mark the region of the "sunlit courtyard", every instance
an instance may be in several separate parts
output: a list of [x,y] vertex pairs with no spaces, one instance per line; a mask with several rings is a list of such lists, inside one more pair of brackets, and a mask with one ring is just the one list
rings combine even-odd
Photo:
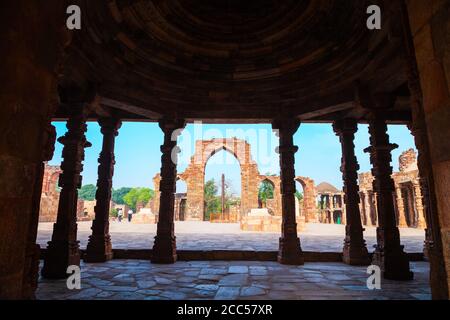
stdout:
[[[278,250],[279,233],[267,233],[241,231],[238,223],[218,223],[185,221],[181,222],[177,221],[174,226],[177,239],[177,248],[181,250],[228,250],[273,251]],[[156,232],[156,224],[135,224],[124,221],[120,222],[113,221],[110,225],[110,231],[113,247],[117,249],[152,249]],[[341,252],[345,233],[345,225],[317,224],[306,224],[305,230],[300,233],[301,245],[303,250],[321,252]],[[405,251],[409,253],[418,253],[423,251],[424,231],[419,229],[407,228],[400,228],[402,243],[405,247]],[[43,249],[51,238],[53,223],[39,223],[38,242]],[[78,238],[82,249],[86,248],[92,222],[78,222]],[[365,236],[369,253],[376,243],[376,227],[366,227]]]

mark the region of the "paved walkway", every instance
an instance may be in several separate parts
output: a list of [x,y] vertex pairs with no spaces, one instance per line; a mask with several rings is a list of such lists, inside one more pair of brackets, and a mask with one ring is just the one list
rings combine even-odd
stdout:
[[[278,233],[266,233],[244,232],[239,229],[239,224],[217,224],[206,222],[176,222],[175,229],[177,240],[177,248],[185,250],[240,250],[263,251],[278,251]],[[300,235],[302,249],[306,251],[329,252],[341,252],[345,231],[345,225],[307,224],[306,228]],[[111,222],[110,231],[114,248],[121,249],[144,249],[152,248],[154,237],[156,233],[156,224],[145,224],[139,225],[126,222]],[[424,233],[422,229],[400,229],[402,242],[405,246],[405,252],[423,252]],[[44,249],[51,238],[53,223],[39,223],[38,242]],[[91,233],[91,222],[78,222],[78,237],[82,249],[86,247],[88,238]],[[370,252],[376,242],[376,229],[372,227],[366,227],[365,237]]]
[[37,299],[76,299],[85,300],[108,299],[120,300],[203,299],[260,299],[283,300],[306,299],[323,300],[327,299],[350,300],[360,299],[369,300],[388,299],[403,300],[431,298],[428,280],[428,263],[422,262],[411,263],[415,276],[414,281],[400,282],[382,280],[381,290],[368,290],[366,284],[367,278],[366,267],[353,267],[340,263],[308,263],[303,266],[287,266],[272,262],[235,262],[213,261],[178,262],[172,265],[153,265],[149,261],[135,260],[114,260],[100,264],[82,264],[82,289],[71,291],[67,289],[65,280],[52,281],[40,279],[37,295]]

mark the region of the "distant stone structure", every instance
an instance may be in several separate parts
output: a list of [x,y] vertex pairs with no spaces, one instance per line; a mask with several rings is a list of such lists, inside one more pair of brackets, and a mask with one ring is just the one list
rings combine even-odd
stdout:
[[[409,149],[401,154],[399,158],[399,171],[393,173],[392,177],[395,184],[395,204],[397,224],[400,227],[420,228],[423,229],[426,227],[418,167],[417,166],[417,156],[414,149]],[[371,173],[363,173],[359,175],[361,219],[364,225],[374,226],[378,224],[377,217],[376,195],[373,191],[373,177]]]
[[51,166],[45,163],[44,175],[40,207],[39,222],[52,222],[56,221],[59,199],[59,192],[57,189],[59,177],[62,172],[61,168],[58,166]]
[[338,189],[329,183],[325,182],[321,182],[316,188],[316,192],[318,196],[319,200],[318,218],[320,223],[335,224],[346,224],[346,214],[344,200],[344,192]]
[[[62,172],[60,166],[49,165],[45,162],[43,184],[41,198],[39,218],[39,222],[56,222],[60,193],[58,189],[59,178]],[[90,221],[94,219],[95,215],[94,208],[96,204],[96,201],[86,201],[78,198],[77,203],[77,221]]]
[[[260,229],[279,229],[281,225],[281,219],[266,217],[264,222],[249,222],[255,217],[249,216],[250,211],[262,207],[258,198],[259,185],[266,180],[274,187],[274,199],[268,199],[265,205],[271,217],[281,217],[281,201],[280,176],[269,176],[260,174],[256,162],[252,159],[250,144],[244,140],[232,138],[230,139],[221,139],[201,140],[197,141],[195,151],[187,168],[184,172],[177,175],[177,179],[185,181],[187,186],[187,193],[175,196],[175,220],[201,221],[205,220],[204,188],[205,168],[208,161],[213,155],[222,150],[229,152],[238,160],[241,168],[241,197],[240,208],[232,208],[239,211],[240,220],[244,221],[241,225],[242,229],[246,230],[248,225],[261,225]],[[304,177],[296,177],[297,181],[302,185],[304,193],[303,207],[299,211],[299,215],[303,216],[302,221],[311,222],[317,221],[314,183],[312,179]],[[156,190],[154,199],[149,206],[157,214],[159,210],[159,188],[161,177],[159,173],[152,179]],[[263,227],[261,226],[273,223],[274,227]],[[256,217],[260,220],[265,218]]]

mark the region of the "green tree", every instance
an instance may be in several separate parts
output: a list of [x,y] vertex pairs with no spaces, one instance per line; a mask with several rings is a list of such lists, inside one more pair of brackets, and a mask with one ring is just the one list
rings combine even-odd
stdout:
[[91,184],[89,184],[81,187],[78,192],[79,198],[86,201],[91,201],[95,200],[95,196],[96,192],[97,189],[95,185]]
[[302,193],[297,190],[296,191],[295,195],[299,201],[303,200],[303,193]]
[[124,205],[125,203],[124,199],[123,199],[126,194],[130,192],[132,188],[126,187],[122,187],[122,188],[115,190],[113,188],[112,194],[112,198],[113,202],[117,204]]
[[267,180],[265,180],[260,184],[258,196],[262,203],[266,204],[268,198],[269,199],[273,199],[274,197],[274,188],[273,184],[269,181]]
[[136,211],[138,203],[139,204],[141,204],[145,206],[150,200],[150,199],[154,197],[154,191],[149,188],[132,188],[123,198],[124,202],[132,209]]
[[219,212],[221,209],[221,203],[219,197],[217,196],[218,190],[218,189],[213,178],[212,180],[208,180],[205,184],[204,190],[205,212],[205,220],[209,220],[210,218],[210,214]]

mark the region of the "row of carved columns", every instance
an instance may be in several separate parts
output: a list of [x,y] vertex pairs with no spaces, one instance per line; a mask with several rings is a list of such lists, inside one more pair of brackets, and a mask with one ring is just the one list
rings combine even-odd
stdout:
[[[77,208],[78,190],[81,186],[84,155],[86,148],[91,146],[85,135],[87,128],[86,122],[89,109],[88,104],[70,104],[71,113],[67,123],[68,132],[57,141],[64,145],[63,152],[62,172],[59,182],[61,189],[57,218],[53,231],[52,238],[47,247],[42,274],[46,278],[58,279],[67,277],[67,268],[71,265],[79,265],[80,259],[79,241],[77,239]],[[112,186],[112,179],[114,171],[114,144],[121,122],[113,118],[106,118],[98,120],[103,134],[103,144],[99,159],[98,176],[96,197],[95,216],[92,227],[92,233],[90,237],[84,259],[89,262],[103,262],[112,258],[112,249],[109,231],[109,215]]]
[[[58,211],[57,221],[54,226],[52,239],[49,243],[42,272],[43,276],[49,278],[65,278],[68,265],[79,265],[80,255],[77,234],[76,214],[77,190],[81,185],[82,162],[84,158],[84,149],[91,144],[85,138],[87,110],[83,104],[73,106],[71,116],[67,122],[68,133],[58,140],[64,145],[63,154],[62,173],[59,184],[62,189]],[[393,198],[394,184],[392,179],[391,150],[396,146],[389,143],[386,121],[375,112],[369,123],[369,130],[371,137],[371,146],[365,150],[370,153],[374,179],[373,186],[377,196],[378,214],[377,243],[373,261],[383,268],[386,279],[410,279],[409,263],[401,245],[398,228],[396,224]],[[176,163],[179,150],[177,146],[177,137],[185,125],[184,121],[164,119],[159,122],[164,135],[164,142],[162,146],[159,220],[151,259],[155,263],[173,263],[177,260],[174,224],[174,197],[177,175]],[[294,156],[298,149],[293,143],[293,137],[300,125],[300,121],[293,119],[282,119],[273,122],[273,128],[279,136],[280,144],[278,148],[281,172],[280,181],[282,216],[282,230],[279,242],[278,262],[285,264],[303,264],[304,260],[297,231],[295,212],[295,181]],[[366,265],[370,263],[368,251],[364,240],[359,203],[359,189],[357,179],[357,172],[359,168],[354,149],[354,137],[357,130],[357,124],[355,120],[348,119],[335,122],[333,127],[340,140],[342,148],[342,161],[341,170],[343,175],[347,226],[343,250],[343,259],[345,263],[356,265]],[[85,257],[87,262],[103,262],[112,258],[112,249],[109,231],[109,208],[114,168],[114,141],[121,123],[117,119],[107,118],[99,121],[103,135],[103,146],[99,160],[95,215]]]

